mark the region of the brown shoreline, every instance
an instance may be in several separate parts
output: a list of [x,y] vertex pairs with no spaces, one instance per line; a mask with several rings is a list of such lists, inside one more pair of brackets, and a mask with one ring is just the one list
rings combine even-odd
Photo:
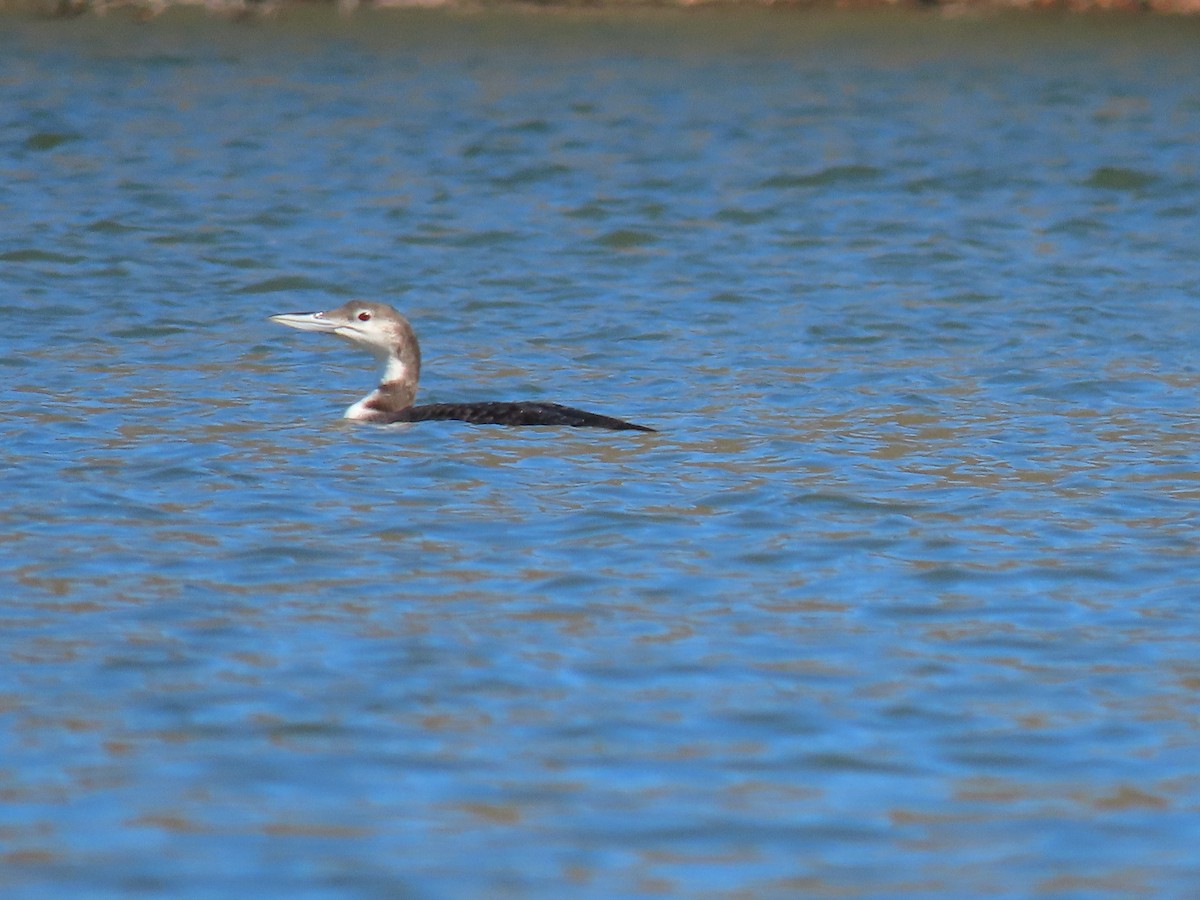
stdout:
[[1111,13],[1117,14],[1146,13],[1185,15],[1200,14],[1200,0],[606,0],[459,0],[0,0],[0,12],[23,13],[49,18],[69,18],[88,14],[101,15],[119,11],[146,20],[173,9],[197,9],[223,17],[256,19],[290,8],[335,8],[341,13],[352,13],[360,9],[458,9],[474,11],[492,9],[561,10],[620,10],[728,8],[807,10],[929,10],[951,13],[1028,11],[1032,12]]

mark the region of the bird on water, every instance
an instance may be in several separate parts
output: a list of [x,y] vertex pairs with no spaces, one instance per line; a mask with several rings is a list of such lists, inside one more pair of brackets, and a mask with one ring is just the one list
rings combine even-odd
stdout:
[[320,312],[273,315],[271,320],[298,330],[334,334],[369,351],[385,365],[379,387],[346,410],[345,418],[360,422],[387,424],[436,420],[456,420],[476,424],[566,426],[653,432],[653,428],[555,403],[535,401],[500,402],[490,401],[414,405],[421,366],[420,348],[413,328],[405,317],[387,304],[364,301],[352,301],[337,308]]

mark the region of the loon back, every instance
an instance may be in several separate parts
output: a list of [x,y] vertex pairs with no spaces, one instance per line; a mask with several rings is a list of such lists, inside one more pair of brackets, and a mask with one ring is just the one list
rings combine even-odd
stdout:
[[535,401],[483,401],[470,403],[445,403],[411,406],[396,413],[393,422],[411,422],[441,420],[455,420],[476,424],[491,424],[513,426],[544,425],[549,426],[591,427],[613,430],[630,430],[652,433],[654,429],[619,419],[582,410],[556,403]]
[[334,334],[366,349],[385,364],[382,379],[377,389],[348,408],[344,417],[357,421],[381,424],[438,420],[452,420],[480,424],[588,427],[653,432],[652,428],[554,403],[536,401],[447,403],[414,406],[421,366],[421,356],[416,334],[405,317],[386,304],[364,301],[352,301],[332,310],[310,313],[282,314],[269,317],[274,321],[299,330]]

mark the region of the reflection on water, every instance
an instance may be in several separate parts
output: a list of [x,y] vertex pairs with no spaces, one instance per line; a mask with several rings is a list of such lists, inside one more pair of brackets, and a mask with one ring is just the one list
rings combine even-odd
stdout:
[[[1200,83],[1192,22],[735,14],[362,14],[347,20],[299,11],[255,29],[179,14],[140,28],[116,18],[51,24],[10,18],[0,33],[0,83],[9,102],[0,137],[3,418],[0,704],[0,884],[7,895],[96,892],[442,895],[1182,895],[1196,885],[1196,408]],[[374,362],[341,345],[279,332],[268,314],[337,305],[355,295],[395,302],[414,320],[425,350],[423,400],[550,399],[646,421],[659,435],[463,427],[352,428],[339,416],[375,379]]]

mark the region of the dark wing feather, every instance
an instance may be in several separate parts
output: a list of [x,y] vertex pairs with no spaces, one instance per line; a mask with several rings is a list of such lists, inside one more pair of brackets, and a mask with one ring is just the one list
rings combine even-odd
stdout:
[[514,426],[554,426],[591,427],[615,430],[629,430],[652,432],[652,428],[554,403],[532,401],[504,402],[485,402],[429,404],[409,407],[396,413],[390,422],[413,422],[437,420],[456,420],[476,424],[492,424]]

